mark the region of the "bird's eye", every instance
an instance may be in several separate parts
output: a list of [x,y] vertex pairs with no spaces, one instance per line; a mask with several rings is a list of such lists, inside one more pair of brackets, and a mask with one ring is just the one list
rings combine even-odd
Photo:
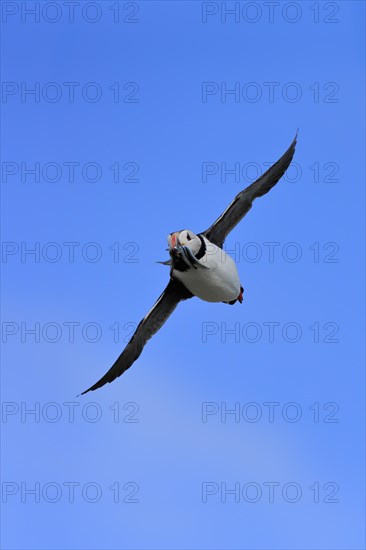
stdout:
[[188,232],[187,234],[187,239],[188,241],[192,240]]

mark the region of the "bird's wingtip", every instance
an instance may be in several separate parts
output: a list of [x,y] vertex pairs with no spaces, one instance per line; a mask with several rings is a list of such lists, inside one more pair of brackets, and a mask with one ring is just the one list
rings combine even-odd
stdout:
[[82,392],[76,396],[78,398],[84,395],[89,392],[92,388],[90,388]]
[[297,128],[294,138],[289,148],[289,150],[293,150],[294,151],[297,144],[297,140],[299,131],[299,128]]

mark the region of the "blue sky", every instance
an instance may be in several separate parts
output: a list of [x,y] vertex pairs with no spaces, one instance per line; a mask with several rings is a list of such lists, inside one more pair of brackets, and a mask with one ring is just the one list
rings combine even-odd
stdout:
[[[364,219],[364,4],[360,2],[225,2],[101,2],[58,2],[2,2],[2,114],[3,268],[2,469],[3,547],[7,549],[364,549],[364,373],[363,369],[364,309],[363,273]],[[198,232],[207,228],[238,192],[282,154],[300,128],[294,164],[270,194],[260,199],[225,243],[236,259],[245,294],[243,305],[208,304],[195,299],[182,304],[127,373],[112,384],[82,398],[75,397],[108,370],[136,326],[167,284],[168,269],[154,262],[166,259],[166,234],[184,227]]]

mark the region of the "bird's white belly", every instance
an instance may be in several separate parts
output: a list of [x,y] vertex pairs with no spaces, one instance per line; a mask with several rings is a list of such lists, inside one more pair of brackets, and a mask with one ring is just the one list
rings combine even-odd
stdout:
[[203,267],[193,268],[183,272],[177,270],[173,270],[173,276],[182,282],[187,289],[191,291],[194,295],[205,301],[212,302],[228,302],[237,299],[240,293],[240,281],[236,265],[232,258],[221,249],[215,245],[206,241],[208,245],[207,250],[207,254],[200,260],[203,264],[207,265],[209,269]]

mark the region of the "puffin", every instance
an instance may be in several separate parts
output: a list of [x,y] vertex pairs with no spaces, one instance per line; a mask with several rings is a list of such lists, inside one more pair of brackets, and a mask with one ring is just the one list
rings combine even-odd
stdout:
[[268,193],[283,176],[292,161],[297,141],[297,132],[294,139],[282,157],[253,183],[237,194],[233,201],[208,229],[200,233],[195,233],[189,229],[171,232],[167,238],[168,242],[169,260],[159,263],[170,266],[170,276],[168,284],[154,305],[140,322],[127,345],[109,370],[94,384],[86,390],[81,395],[97,389],[121,376],[140,356],[147,341],[161,328],[180,302],[195,297],[208,302],[221,302],[231,305],[243,302],[243,290],[235,261],[222,249],[227,236],[250,210],[255,199]]

